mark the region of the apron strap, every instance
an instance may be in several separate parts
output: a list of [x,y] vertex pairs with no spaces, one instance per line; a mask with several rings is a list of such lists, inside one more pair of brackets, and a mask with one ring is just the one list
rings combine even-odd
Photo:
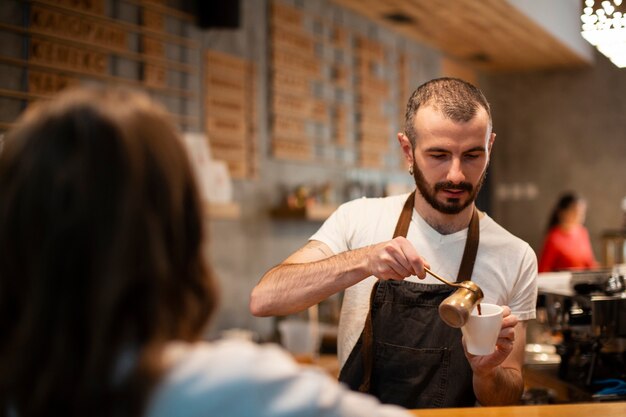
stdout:
[[[370,303],[363,330],[362,345],[363,375],[363,380],[358,390],[365,393],[370,393],[371,379],[373,367],[373,338],[372,311],[375,295],[379,286],[380,280],[375,283],[370,295]],[[459,271],[457,277],[457,282],[471,280],[471,276],[473,271],[479,242],[479,221],[478,210],[474,208],[468,229],[468,233]],[[403,236],[407,236],[414,206],[414,201],[415,191],[413,191],[406,200],[395,228],[393,237]]]
[[409,196],[406,201],[403,207],[399,218],[394,231],[393,238],[400,236],[406,237],[409,229],[410,223],[412,217],[412,213],[414,205],[415,190]]
[[477,253],[479,241],[479,218],[478,211],[475,207],[470,221],[465,246],[461,263],[457,277],[457,282],[466,281],[470,281],[472,275]]

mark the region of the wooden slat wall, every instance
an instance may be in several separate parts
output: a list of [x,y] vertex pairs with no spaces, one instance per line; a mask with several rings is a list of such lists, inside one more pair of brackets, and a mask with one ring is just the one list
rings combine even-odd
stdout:
[[226,161],[228,165],[231,176],[238,179],[253,178],[257,175],[256,116],[256,78],[253,66],[249,61],[217,51],[210,50],[205,53],[205,130],[209,139],[213,158]]
[[391,97],[391,86],[389,81],[381,76],[390,72],[387,64],[384,44],[378,41],[359,36],[355,41],[357,66],[356,70],[358,74],[356,86],[357,102],[357,114],[360,121],[358,129],[359,149],[359,161],[361,166],[368,168],[375,168],[380,169],[384,168],[384,157],[389,150],[389,140],[391,133],[391,126],[389,118],[385,114],[385,106]]
[[[0,56],[0,63],[17,68],[24,73],[25,89],[23,96],[16,96],[17,90],[2,89],[0,96],[29,102],[41,98],[46,98],[61,90],[74,85],[96,81],[109,85],[126,85],[149,90],[156,99],[162,99],[166,107],[174,101],[180,103],[170,110],[174,119],[186,130],[199,129],[199,119],[197,115],[184,113],[184,109],[196,109],[198,96],[183,80],[197,76],[197,66],[179,59],[173,60],[167,57],[167,48],[177,48],[181,56],[191,57],[199,52],[199,45],[195,40],[167,32],[165,21],[175,14],[181,19],[186,17],[155,0],[135,1],[140,19],[138,25],[106,16],[105,0],[85,0],[78,2],[67,0],[36,0],[24,2],[29,26],[19,26],[5,22],[0,24],[0,30],[21,37],[28,46],[25,56]],[[132,76],[117,73],[115,68],[118,61],[124,61],[137,68]],[[8,127],[13,120],[3,120],[3,125]]]
[[[270,7],[271,77],[271,151],[273,156],[280,159],[302,160],[309,161],[314,160],[314,139],[309,136],[306,126],[310,117],[314,116],[316,104],[312,89],[312,83],[321,80],[321,71],[320,60],[315,54],[316,39],[304,28],[305,18],[303,12],[275,0]],[[317,103],[318,107],[324,103]]]
[[391,121],[389,110],[396,101],[391,83],[396,79],[394,66],[387,58],[386,50],[395,46],[387,45],[331,18],[332,14],[324,10],[313,11],[304,5],[300,9],[280,0],[270,2],[270,56],[271,70],[270,87],[272,155],[277,158],[310,161],[331,162],[373,169],[386,169],[388,155],[396,149],[390,149],[389,144],[395,119]]

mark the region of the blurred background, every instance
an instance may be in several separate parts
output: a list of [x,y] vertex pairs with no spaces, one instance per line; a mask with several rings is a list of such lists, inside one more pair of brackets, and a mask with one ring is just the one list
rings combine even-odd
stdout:
[[[1,0],[0,5],[0,132],[7,130],[30,102],[46,99],[61,89],[84,84],[124,85],[145,90],[167,108],[180,126],[202,182],[210,237],[208,253],[222,288],[221,307],[206,336],[235,335],[266,342],[278,340],[277,318],[253,318],[247,309],[250,291],[264,273],[302,245],[340,203],[362,196],[377,197],[405,192],[413,187],[396,141],[396,133],[403,130],[405,104],[412,91],[421,83],[440,76],[460,77],[480,86],[491,103],[496,137],[488,177],[477,204],[505,228],[528,242],[539,255],[553,203],[561,192],[573,189],[587,200],[586,224],[596,258],[606,270],[624,262],[626,218],[626,76],[618,40],[599,50],[580,34],[584,22],[594,44],[603,40],[599,25],[611,18],[614,30],[622,27],[621,1],[603,2],[568,0],[242,0],[193,2],[158,0]],[[331,334],[338,317],[341,293],[302,316],[315,315]]]

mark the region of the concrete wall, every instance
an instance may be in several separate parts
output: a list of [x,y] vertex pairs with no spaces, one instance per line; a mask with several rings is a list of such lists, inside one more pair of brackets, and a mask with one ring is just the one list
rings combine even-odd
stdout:
[[615,229],[621,226],[622,216],[620,209],[621,200],[626,196],[626,72],[616,67],[602,55],[596,54],[594,67],[582,70],[486,76],[481,79],[481,84],[493,107],[494,129],[497,134],[491,167],[494,195],[492,207],[494,218],[515,234],[528,241],[536,251],[540,250],[544,230],[552,207],[559,193],[566,190],[574,190],[585,196],[588,202],[587,222],[596,256],[601,259],[601,233],[606,229]]

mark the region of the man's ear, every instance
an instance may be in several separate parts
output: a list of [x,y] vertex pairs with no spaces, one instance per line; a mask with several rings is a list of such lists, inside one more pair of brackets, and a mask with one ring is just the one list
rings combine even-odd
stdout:
[[404,157],[407,162],[410,168],[413,164],[413,147],[408,137],[404,133],[400,132],[397,135]]
[[496,135],[497,134],[492,132],[490,136],[489,142],[488,145],[488,149],[490,155],[491,153],[492,147],[495,140]]

